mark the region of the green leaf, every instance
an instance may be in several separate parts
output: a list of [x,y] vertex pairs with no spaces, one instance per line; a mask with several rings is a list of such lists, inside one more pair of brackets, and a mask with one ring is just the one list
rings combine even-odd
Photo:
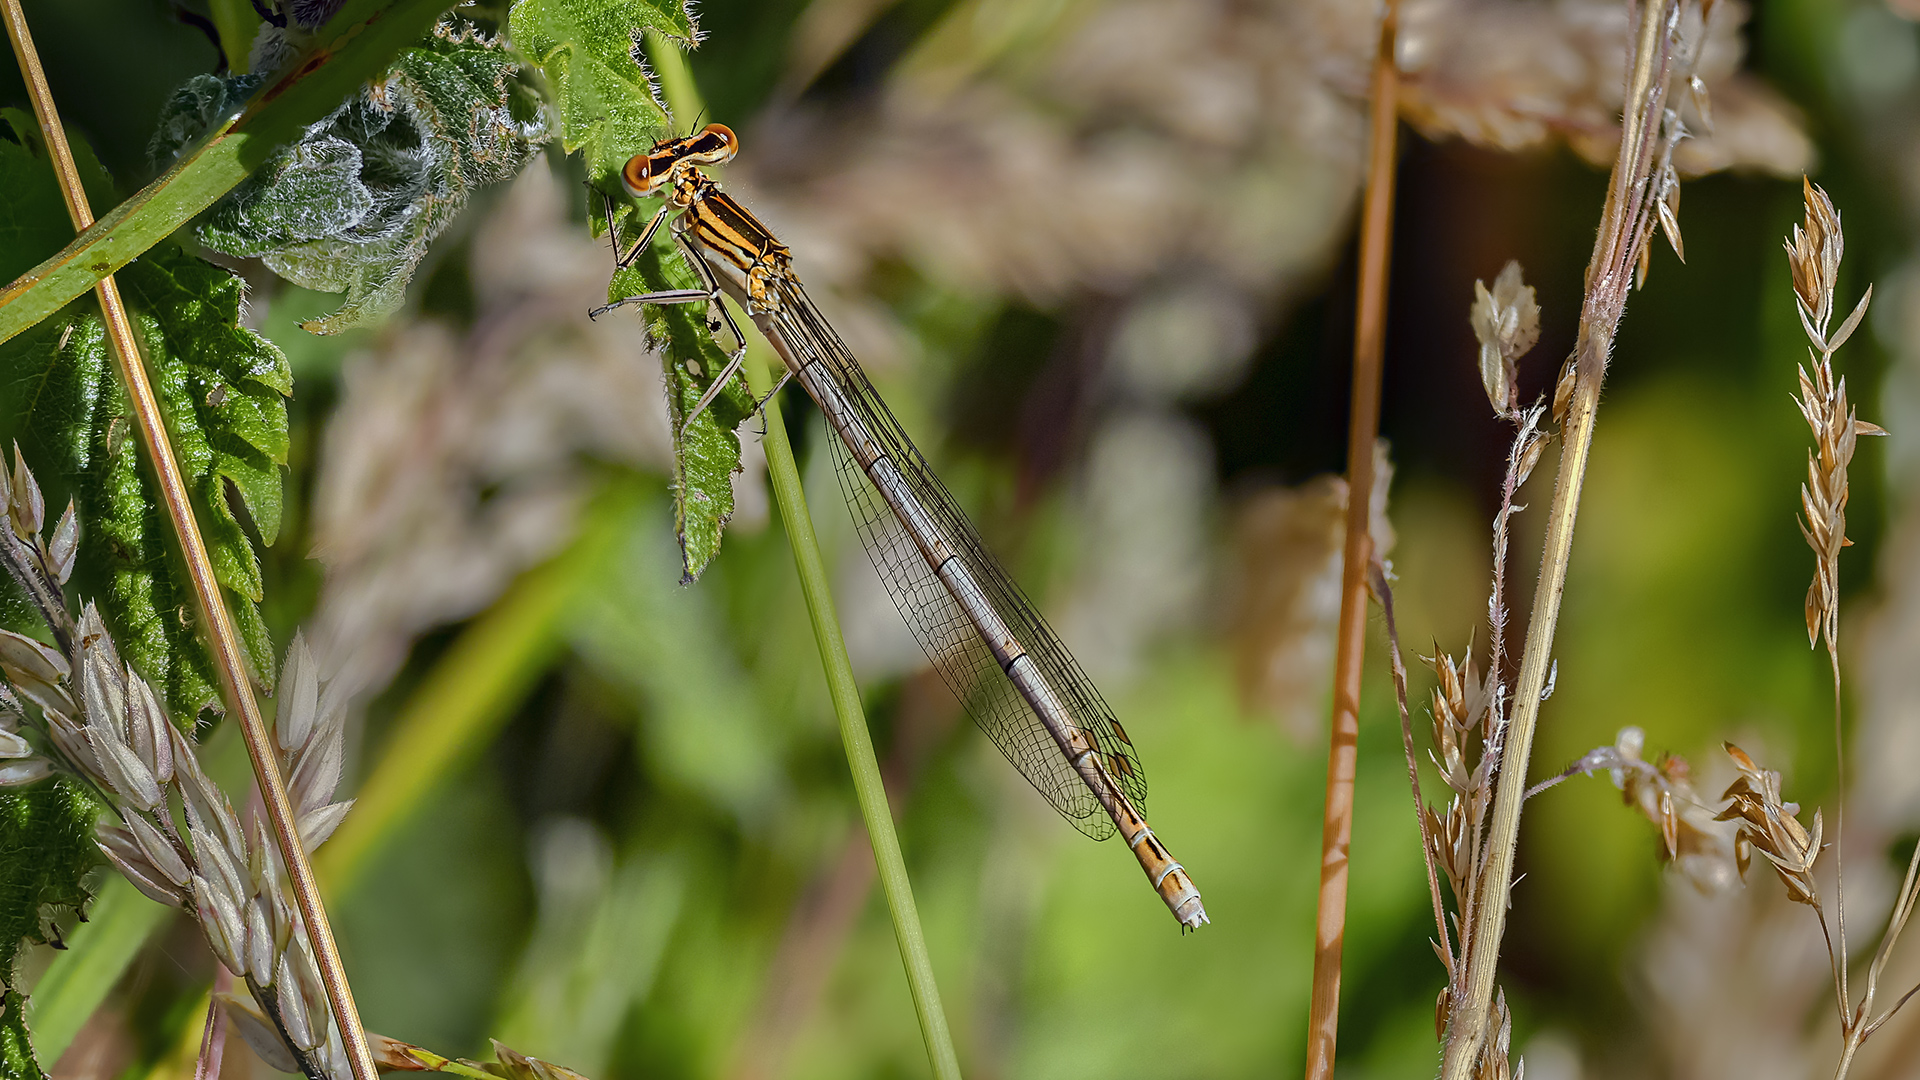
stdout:
[[0,1080],[47,1080],[37,1061],[23,1015],[24,1002],[20,994],[8,988],[0,998]]
[[[675,525],[681,548],[684,583],[696,580],[719,552],[723,531],[734,510],[731,475],[740,469],[740,442],[735,430],[752,411],[753,399],[742,378],[736,375],[689,426],[685,419],[730,359],[716,342],[708,322],[708,304],[646,305],[643,316],[648,342],[661,355],[674,448]],[[609,303],[643,293],[703,287],[678,251],[655,244],[640,255],[629,269],[616,271],[609,284]]]
[[[0,108],[0,192],[6,193],[5,205],[0,205],[0,276],[10,280],[73,238],[73,228],[37,123],[32,116],[16,108]],[[112,184],[86,141],[71,131],[68,141],[90,201],[117,202]]]
[[[68,305],[53,318],[0,345],[0,424],[20,443],[46,489],[50,507],[74,497],[81,513],[86,554],[76,571],[82,591],[97,595],[126,655],[166,696],[178,715],[192,715],[215,696],[211,661],[183,615],[193,602],[183,573],[172,559],[157,493],[136,460],[129,407],[111,368],[104,327],[90,299]],[[57,248],[70,226],[49,164],[34,132],[18,114],[0,115],[14,130],[19,141],[0,140],[0,236],[22,237],[22,247],[0,245],[0,258],[30,262]]]
[[[564,149],[583,153],[591,186],[602,192],[620,192],[618,172],[633,155],[646,152],[667,128],[668,117],[650,71],[643,62],[642,34],[649,30],[691,45],[700,33],[682,0],[517,0],[510,13],[509,28],[516,49],[540,66],[553,90]],[[718,553],[723,529],[734,509],[731,474],[739,470],[740,443],[733,431],[750,409],[751,397],[740,380],[727,389],[688,428],[684,419],[728,360],[706,327],[707,307],[698,304],[647,308],[643,318],[649,344],[661,354],[675,445],[674,488],[684,581],[695,580]],[[660,289],[696,288],[701,285],[663,229],[631,268],[616,271],[609,285],[609,302]],[[608,227],[600,200],[589,199],[594,232]],[[614,211],[614,221],[630,216],[631,204],[623,198]]]
[[92,228],[0,290],[0,341],[6,341],[42,321],[184,225],[270,159],[279,147],[298,138],[307,126],[327,116],[368,80],[386,71],[403,49],[416,45],[450,4],[445,0],[349,0],[337,16],[311,38],[301,59],[265,81],[243,110],[157,180],[103,216]]
[[[217,251],[240,257],[260,257],[274,272],[306,288],[347,294],[341,310],[302,326],[313,333],[333,333],[376,320],[401,306],[408,282],[432,243],[480,186],[509,179],[531,158],[545,129],[535,98],[516,78],[517,64],[502,44],[455,20],[445,20],[418,46],[403,51],[386,77],[351,98],[224,198],[197,227],[198,239]],[[245,76],[229,83],[204,75],[180,89],[162,118],[159,151],[185,142],[199,121],[218,115],[226,97],[251,83]]]
[[[77,780],[61,776],[26,789],[0,793],[0,985],[11,987],[14,965],[23,942],[43,942],[53,937],[47,919],[50,909],[65,907],[77,911],[88,895],[81,885],[81,878],[98,860],[91,834],[100,809]],[[8,1001],[8,1013],[15,1013],[15,1001]]]
[[[0,419],[22,443],[55,498],[67,494],[77,500],[88,557],[80,568],[82,591],[95,595],[128,660],[164,692],[174,715],[189,719],[219,700],[211,657],[194,631],[193,590],[174,546],[151,471],[140,464],[129,402],[114,376],[105,330],[90,301],[81,301],[0,347]],[[270,686],[274,654],[256,605],[264,595],[258,559],[234,506],[243,510],[266,545],[276,540],[281,518],[281,475],[289,449],[285,396],[292,391],[292,372],[277,347],[239,324],[242,280],[169,244],[154,249],[117,276],[146,356],[149,378],[166,419],[176,458],[197,504],[195,514],[221,584],[236,594],[228,599],[256,673]],[[29,261],[58,246],[60,236],[42,222],[66,220],[50,165],[22,114],[0,112],[18,141],[0,138],[0,235],[23,237],[24,249],[0,248],[8,256]],[[92,164],[92,154],[77,140],[76,157]],[[103,171],[93,164],[100,189],[111,191]]]
[[600,190],[617,191],[617,173],[630,157],[648,150],[667,125],[666,110],[640,57],[639,33],[650,28],[689,44],[699,40],[698,28],[684,0],[517,0],[509,15],[509,35],[520,53],[541,68],[551,86],[556,103],[562,144],[567,152],[583,151],[591,184]]

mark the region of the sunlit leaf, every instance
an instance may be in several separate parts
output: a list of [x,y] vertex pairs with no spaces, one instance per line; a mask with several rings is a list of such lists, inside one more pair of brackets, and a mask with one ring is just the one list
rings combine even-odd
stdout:
[[[722,533],[734,510],[731,475],[740,469],[741,444],[735,430],[747,416],[754,402],[743,378],[736,376],[690,425],[685,420],[714,378],[728,364],[728,357],[715,342],[707,304],[644,307],[644,323],[648,341],[661,355],[674,448],[675,527],[681,545],[683,581],[696,580],[720,550]],[[632,267],[615,273],[609,284],[609,303],[636,294],[701,287],[699,280],[677,252],[656,245],[641,254]],[[722,329],[722,340],[733,342]]]
[[509,16],[509,32],[517,51],[541,67],[555,98],[563,147],[569,152],[583,152],[591,184],[602,190],[617,191],[617,172],[629,158],[648,149],[666,127],[667,116],[651,74],[640,57],[639,33],[650,28],[689,44],[698,39],[698,28],[684,0],[517,0]]
[[[332,333],[374,321],[400,307],[410,278],[434,240],[480,187],[510,178],[531,158],[545,129],[536,101],[516,77],[517,65],[502,43],[457,20],[444,20],[420,45],[403,51],[386,77],[364,88],[222,199],[196,227],[199,240],[228,255],[261,258],[274,272],[306,288],[347,294],[341,310],[303,325],[314,333]],[[163,114],[154,149],[157,157],[168,158],[252,87],[249,80],[200,76],[178,90]]]
[[[597,191],[620,195],[618,172],[630,157],[646,151],[667,129],[668,117],[641,51],[641,34],[649,29],[690,45],[700,34],[683,0],[518,0],[510,13],[510,32],[516,48],[539,65],[553,91],[563,147],[584,156],[590,184]],[[675,446],[676,527],[681,546],[684,580],[696,579],[718,553],[723,530],[734,509],[730,475],[739,469],[740,443],[733,430],[745,417],[751,402],[742,380],[735,381],[689,426],[684,421],[728,358],[714,343],[704,304],[647,308],[644,319],[648,343],[661,355]],[[698,288],[700,284],[663,229],[631,268],[616,271],[609,285],[609,302],[662,289]],[[624,197],[616,199],[613,218],[635,228],[642,219]],[[604,203],[596,196],[589,202],[595,232],[605,229]]]
[[[191,717],[219,701],[211,660],[197,634],[194,600],[150,469],[142,463],[131,408],[116,377],[103,325],[88,299],[0,345],[0,418],[59,500],[70,494],[79,505],[84,549],[78,585],[98,600],[127,658],[164,692],[175,716]],[[263,681],[272,680],[272,648],[256,605],[263,596],[259,562],[237,506],[264,544],[276,540],[281,517],[281,475],[289,452],[285,395],[292,391],[291,372],[278,348],[240,325],[241,279],[166,244],[122,269],[117,279],[132,311],[151,383],[167,421],[175,455],[194,498],[197,521],[252,662]],[[32,247],[0,249],[26,265],[60,246],[72,231],[43,225],[67,221],[50,169],[35,140],[0,141],[0,234],[23,236]],[[22,118],[7,116],[16,133]]]

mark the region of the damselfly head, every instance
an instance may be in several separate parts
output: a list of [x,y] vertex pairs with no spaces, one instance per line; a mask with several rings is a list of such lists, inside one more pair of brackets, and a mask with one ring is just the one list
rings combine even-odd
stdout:
[[633,197],[649,197],[670,181],[676,167],[684,163],[689,166],[707,166],[723,164],[734,157],[738,149],[738,137],[725,125],[713,123],[688,136],[659,142],[646,154],[633,156],[622,170],[622,184]]

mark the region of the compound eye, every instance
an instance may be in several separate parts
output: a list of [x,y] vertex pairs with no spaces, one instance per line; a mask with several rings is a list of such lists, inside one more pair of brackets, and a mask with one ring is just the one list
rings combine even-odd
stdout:
[[664,178],[664,169],[659,176],[652,171],[652,155],[636,155],[622,168],[621,181],[628,194],[635,197],[644,197],[652,194]]
[[707,164],[721,164],[730,160],[738,153],[739,141],[734,132],[726,126],[718,123],[707,124],[700,134],[698,152]]

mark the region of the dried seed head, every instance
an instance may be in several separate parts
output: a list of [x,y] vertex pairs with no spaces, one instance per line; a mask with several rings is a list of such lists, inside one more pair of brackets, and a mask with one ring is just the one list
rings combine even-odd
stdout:
[[1840,216],[1825,192],[1803,176],[1803,192],[1806,211],[1804,225],[1796,225],[1786,244],[1798,306],[1809,335],[1825,350],[1825,333],[1832,312],[1838,272],[1844,248]]
[[1684,757],[1670,756],[1649,762],[1643,755],[1646,735],[1637,727],[1625,727],[1618,733],[1615,744],[1596,748],[1575,762],[1565,773],[1607,771],[1626,802],[1659,828],[1662,841],[1662,861],[1670,863],[1702,893],[1714,894],[1730,886],[1736,878],[1735,831],[1725,824],[1702,802],[1690,784],[1690,769]]
[[1753,850],[1759,850],[1773,865],[1788,891],[1789,899],[1819,909],[1820,903],[1812,871],[1820,852],[1823,827],[1820,811],[1816,810],[1811,832],[1797,821],[1798,805],[1781,801],[1780,773],[1760,767],[1739,747],[1727,742],[1724,747],[1741,774],[1722,796],[1732,802],[1716,819],[1739,821],[1735,852],[1739,870],[1744,878]]
[[1475,281],[1475,300],[1470,312],[1470,321],[1479,344],[1479,367],[1484,387],[1497,415],[1510,416],[1517,406],[1517,360],[1533,347],[1539,336],[1539,312],[1533,288],[1524,284],[1521,266],[1517,261],[1508,261],[1490,291],[1482,281]]

